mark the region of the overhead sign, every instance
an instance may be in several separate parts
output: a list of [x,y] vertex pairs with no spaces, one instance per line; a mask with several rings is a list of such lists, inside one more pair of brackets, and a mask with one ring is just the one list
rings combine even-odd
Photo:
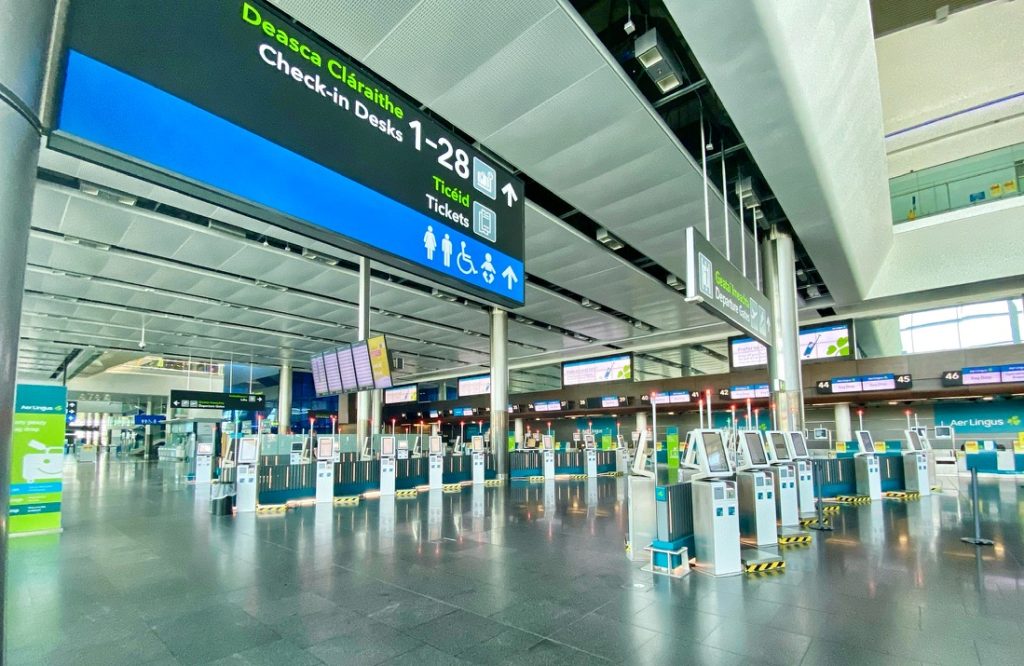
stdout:
[[[675,404],[682,404],[691,402],[693,396],[690,391],[680,390],[682,391],[659,392],[654,395],[654,402],[656,405]],[[649,403],[652,398],[646,394],[641,397],[641,401]],[[696,395],[699,397],[699,393]]]
[[18,384],[16,388],[14,417],[10,453],[10,499],[8,527],[10,534],[59,530],[61,525],[62,483],[64,460],[64,447],[67,389],[57,386]]
[[562,363],[562,385],[567,386],[594,383],[629,380],[633,378],[632,368],[633,358],[631,353],[613,356]]
[[[846,321],[841,323],[800,327],[798,347],[802,361],[851,356],[852,346],[852,322]],[[767,347],[750,337],[735,337],[729,339],[729,347],[730,365],[732,369],[759,367],[767,366],[768,360]]]
[[846,377],[836,377],[829,380],[817,381],[816,388],[817,393],[825,395],[830,394],[836,394],[881,391],[908,390],[913,386],[911,374],[896,374],[888,373],[884,374]]
[[948,387],[1008,383],[1024,383],[1024,364],[1011,364],[1013,365],[969,367],[958,370],[951,370],[943,372],[941,380],[943,386]]
[[134,425],[156,425],[163,424],[166,420],[166,416],[161,414],[137,414],[134,418]]
[[479,395],[486,395],[490,393],[490,374],[459,378],[457,383],[458,391],[459,398]]
[[729,397],[736,400],[751,399],[770,398],[770,386],[766,384],[753,385],[733,386],[729,389]]
[[555,412],[568,409],[568,404],[566,401],[552,400],[530,403],[528,406],[529,411],[534,412]]
[[754,285],[693,227],[688,227],[686,231],[687,253],[687,300],[696,302],[709,311],[726,320],[766,345],[771,346],[771,328],[768,314],[770,306],[768,299]]
[[263,0],[184,0],[147,3],[143,12],[137,0],[74,0],[66,22],[67,47],[53,147],[159,183],[504,305],[524,304],[524,186],[510,172],[421,111],[419,105]]
[[953,426],[957,434],[966,433],[1015,433],[1024,431],[1024,400],[1007,400],[975,403],[960,403],[948,401],[937,401],[934,407],[934,415],[935,423],[940,426]]
[[253,411],[264,411],[265,403],[263,394],[231,393],[225,393],[185,390],[170,390],[170,403],[173,408],[188,409],[193,409]]
[[[367,341],[357,341],[350,346],[353,361],[356,380],[356,386],[359,391],[366,390],[372,390],[374,387],[374,379]],[[346,386],[346,390],[353,390],[351,389]]]

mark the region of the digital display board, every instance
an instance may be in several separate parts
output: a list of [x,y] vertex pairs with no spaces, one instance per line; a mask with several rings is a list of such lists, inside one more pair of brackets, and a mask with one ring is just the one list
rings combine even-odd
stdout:
[[732,386],[729,390],[729,394],[731,398],[737,400],[766,398],[770,397],[770,386],[767,384]]
[[138,0],[74,0],[68,12],[53,148],[107,165],[302,234],[505,305],[516,306],[524,303],[524,190],[520,179],[423,112],[419,105],[264,0],[149,2],[141,12]]
[[475,408],[469,407],[457,407],[452,409],[452,415],[457,417],[461,417],[472,416],[475,414]]
[[354,365],[357,389],[360,391],[365,390],[370,390],[374,388],[374,380],[368,347],[366,341],[359,341],[351,344],[351,351]]
[[539,401],[532,404],[532,411],[537,412],[547,412],[560,411],[562,408],[562,403],[558,400],[552,400],[548,401]]
[[311,357],[311,367],[314,385],[315,393],[318,397],[326,395],[331,392],[328,388],[325,368],[323,354],[318,354]]
[[942,386],[949,387],[1006,383],[1024,383],[1024,364],[1014,364],[1012,365],[969,367],[956,370],[945,371],[941,376]]
[[375,389],[384,389],[393,386],[392,376],[391,359],[388,350],[385,337],[383,335],[367,338],[366,342],[369,355],[370,362],[374,385]]
[[490,393],[490,374],[482,375],[469,377],[459,378],[457,383],[458,389],[458,398],[466,397],[478,395],[486,395]]
[[355,367],[350,345],[345,345],[336,349],[336,355],[343,391],[348,392],[353,392],[358,390],[358,385]]
[[417,385],[408,385],[396,387],[384,390],[384,404],[399,404],[416,402],[418,399]]
[[816,391],[820,394],[838,394],[881,391],[909,390],[913,385],[911,374],[897,374],[887,373],[874,375],[842,377],[835,377],[828,380],[821,380],[816,383]]
[[632,380],[632,354],[626,354],[579,361],[566,362],[562,363],[562,386],[569,386],[593,383],[627,380]]
[[617,396],[605,396],[601,398],[601,408],[618,408],[620,405],[620,398]]
[[[803,361],[851,356],[853,347],[851,331],[853,326],[849,320],[832,324],[800,327],[798,348]],[[732,369],[763,367],[768,365],[767,348],[755,339],[748,337],[735,337],[729,339],[729,347],[730,365]]]

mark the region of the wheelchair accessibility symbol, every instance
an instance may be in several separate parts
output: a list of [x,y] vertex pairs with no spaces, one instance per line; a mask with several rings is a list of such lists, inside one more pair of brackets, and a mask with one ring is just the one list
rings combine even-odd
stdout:
[[478,273],[471,256],[466,251],[466,242],[462,240],[460,251],[456,258],[456,264],[459,271],[465,275],[469,275]]

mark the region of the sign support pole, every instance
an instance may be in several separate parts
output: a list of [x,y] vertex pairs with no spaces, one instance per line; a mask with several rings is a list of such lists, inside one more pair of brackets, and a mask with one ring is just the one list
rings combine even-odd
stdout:
[[[359,266],[358,299],[357,322],[357,339],[364,340],[368,338],[370,333],[370,283],[371,261],[365,257],[359,257]],[[370,433],[370,425],[372,417],[372,396],[370,391],[360,391],[357,395],[357,442],[359,446],[363,447],[365,439]]]

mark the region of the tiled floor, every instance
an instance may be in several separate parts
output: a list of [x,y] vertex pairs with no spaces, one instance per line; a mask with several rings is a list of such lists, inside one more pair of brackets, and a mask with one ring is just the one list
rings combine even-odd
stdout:
[[1021,664],[1024,660],[1023,490],[1013,479],[983,481],[984,532],[998,543],[980,553],[958,540],[969,530],[969,504],[953,492],[911,503],[889,501],[844,509],[835,517],[836,532],[817,534],[812,546],[786,551],[787,572],[764,577],[711,578],[695,572],[682,580],[653,579],[623,557],[624,510],[622,480],[598,479],[596,489],[581,481],[558,481],[555,507],[545,505],[543,486],[493,488],[389,502],[369,500],[356,507],[305,508],[274,516],[214,517],[194,488],[179,481],[173,464],[102,464],[68,469],[63,535],[11,540],[7,636],[10,664],[308,664],[603,663],[958,664]]

